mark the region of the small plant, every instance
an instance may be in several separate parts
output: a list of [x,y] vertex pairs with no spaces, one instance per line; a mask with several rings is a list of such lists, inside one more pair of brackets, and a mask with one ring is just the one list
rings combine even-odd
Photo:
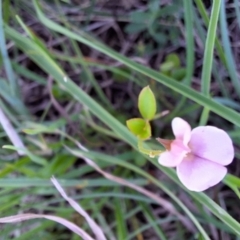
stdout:
[[234,150],[232,140],[225,131],[213,126],[201,126],[197,127],[192,130],[189,124],[184,120],[177,117],[172,120],[172,128],[175,138],[176,139],[172,140],[157,138],[158,142],[164,146],[166,150],[164,151],[149,150],[142,147],[142,141],[147,140],[151,137],[151,126],[149,121],[154,119],[156,112],[156,101],[153,93],[147,85],[139,94],[138,105],[139,110],[143,118],[135,118],[127,121],[127,126],[132,133],[137,136],[139,144],[139,151],[152,157],[158,156],[158,161],[161,165],[169,167],[177,167],[177,175],[184,186],[193,191],[203,191],[217,184],[225,177],[227,170],[225,166],[231,163],[234,157]]

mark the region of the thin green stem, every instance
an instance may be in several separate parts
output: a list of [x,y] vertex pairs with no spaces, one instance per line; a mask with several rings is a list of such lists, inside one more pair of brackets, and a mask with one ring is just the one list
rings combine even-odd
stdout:
[[[205,7],[202,1],[203,0],[195,0],[195,2],[196,4],[200,14],[207,28],[209,27],[209,21],[210,21]],[[222,62],[226,67],[227,63],[226,58],[221,44],[218,38],[215,39],[216,49],[220,58]],[[215,0],[217,1],[219,1],[217,0]],[[219,0],[220,1],[222,0]]]
[[[220,9],[221,4],[221,0],[214,0],[209,25],[205,47],[203,62],[203,66],[201,80],[201,90],[203,94],[209,97],[210,95],[211,75],[212,68],[213,62],[214,46],[216,35],[217,25]],[[204,125],[207,123],[209,115],[209,110],[208,108],[204,108],[200,119],[200,125]]]
[[188,1],[184,0],[184,17],[186,29],[186,53],[187,57],[186,64],[187,62],[186,73],[186,81],[187,85],[190,85],[194,69],[194,43],[193,24],[193,10],[192,1]]
[[205,107],[205,109],[204,107],[200,118],[199,125],[202,126],[206,125],[207,122],[209,117],[209,113],[210,113],[209,109]]
[[220,9],[221,4],[221,0],[214,0],[213,3],[212,11],[206,40],[205,47],[203,62],[203,67],[201,80],[202,88],[202,93],[207,96],[209,96],[210,92],[211,76],[211,74],[213,59],[214,46],[216,35],[217,25]]

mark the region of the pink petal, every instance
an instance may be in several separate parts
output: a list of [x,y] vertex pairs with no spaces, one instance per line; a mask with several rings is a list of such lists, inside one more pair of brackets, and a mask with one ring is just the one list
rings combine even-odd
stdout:
[[158,161],[161,165],[168,167],[176,167],[190,151],[190,149],[189,148],[184,146],[182,141],[180,140],[175,140],[173,141],[172,141],[170,150],[167,150],[160,155]]
[[223,179],[227,172],[227,169],[223,166],[211,161],[206,160],[198,157],[193,156],[183,160],[177,167],[177,174],[180,180],[186,188],[190,189],[189,190],[198,192],[206,190],[206,189],[217,184]]
[[216,127],[210,126],[201,126],[192,130],[191,137],[189,144],[189,145],[192,150],[193,154],[197,156],[217,163],[223,165],[227,165],[231,163],[234,157],[234,151],[233,144],[231,139],[226,132]]
[[177,139],[181,139],[185,145],[187,145],[190,139],[191,133],[191,128],[189,124],[184,120],[178,117],[177,117],[172,120],[172,128],[174,135],[176,138]]

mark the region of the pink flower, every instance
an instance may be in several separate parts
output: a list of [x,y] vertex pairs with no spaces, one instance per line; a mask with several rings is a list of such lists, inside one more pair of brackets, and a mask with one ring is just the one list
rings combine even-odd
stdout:
[[190,190],[199,192],[208,189],[208,188],[217,184],[223,179],[227,172],[227,170],[225,166],[231,163],[234,157],[234,150],[232,141],[226,132],[216,127],[210,126],[203,126],[197,127],[192,130],[189,124],[184,120],[177,117],[172,120],[172,127],[175,138],[175,140],[171,140],[157,139],[167,150],[160,155],[158,160],[161,165],[169,167],[176,167],[178,176],[183,185]]

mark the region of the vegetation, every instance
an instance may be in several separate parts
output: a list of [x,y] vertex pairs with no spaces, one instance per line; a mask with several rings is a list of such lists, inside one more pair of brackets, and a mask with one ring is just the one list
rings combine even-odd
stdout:
[[[0,93],[1,148],[0,187],[0,217],[29,213],[59,216],[74,223],[93,236],[91,226],[61,196],[49,179],[54,176],[71,198],[75,200],[99,225],[107,239],[126,240],[214,239],[221,240],[240,239],[239,177],[240,141],[240,96],[239,63],[240,5],[238,0],[226,1],[142,0],[115,1],[93,0],[31,0],[0,0],[1,11],[0,20],[0,62],[1,66]],[[202,125],[213,125],[226,131],[232,139],[235,147],[235,159],[228,169],[228,174],[221,183],[203,192],[198,193],[186,189],[178,179],[175,169],[161,166],[157,159],[141,153],[137,139],[127,128],[126,121],[136,117],[142,125],[141,115],[147,121],[152,139],[141,143],[140,149],[163,149],[154,138],[172,139],[171,120],[175,117],[184,118],[193,128]],[[60,224],[46,219],[35,219],[18,223],[0,224],[0,239],[37,240],[43,239],[74,240],[82,238]],[[150,87],[156,98],[156,104],[150,112],[138,112],[138,95],[145,86]]]

